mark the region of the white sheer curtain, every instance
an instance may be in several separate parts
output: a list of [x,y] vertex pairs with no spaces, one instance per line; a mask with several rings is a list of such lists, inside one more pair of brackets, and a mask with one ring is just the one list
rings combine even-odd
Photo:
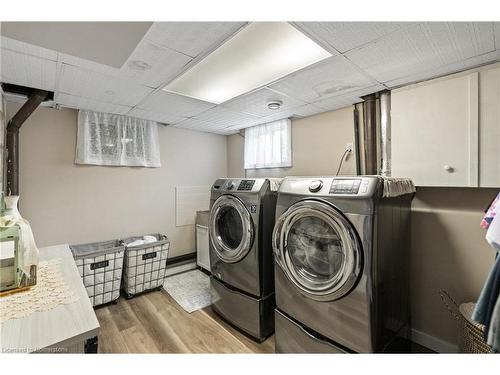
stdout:
[[267,168],[292,167],[291,132],[291,121],[288,119],[281,120],[249,128],[245,129],[245,138],[244,161],[245,169]]
[[158,126],[157,122],[120,115],[80,110],[78,116],[78,127],[76,157],[75,162],[79,164],[87,164],[117,166],[130,166],[161,167],[158,134]]

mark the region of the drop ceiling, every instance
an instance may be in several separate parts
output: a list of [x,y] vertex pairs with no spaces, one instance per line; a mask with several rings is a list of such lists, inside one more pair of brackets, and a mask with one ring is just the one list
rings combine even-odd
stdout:
[[[49,26],[52,31],[57,30],[52,23],[15,23],[1,24],[0,57],[0,81],[9,83],[54,91],[54,100],[59,106],[129,115],[165,123],[177,127],[221,134],[233,134],[244,128],[288,117],[303,117],[348,106],[360,101],[362,96],[385,89],[389,89],[494,62],[500,61],[500,22],[410,22],[300,22],[291,24],[330,53],[331,57],[218,105],[164,91],[163,88],[199,62],[245,26],[245,22],[189,22],[119,23],[109,26],[108,37],[100,38],[82,32],[76,43],[69,43],[61,30],[51,37],[35,35],[34,30]],[[126,42],[112,44],[109,37],[118,27],[126,29],[130,36]],[[266,105],[269,100],[280,100],[283,104],[279,110],[269,110]],[[73,32],[80,29],[87,23],[64,23],[66,28],[74,26]]]
[[21,22],[2,22],[2,35],[7,37],[34,45],[66,53],[116,67],[120,68],[151,26],[152,22]]

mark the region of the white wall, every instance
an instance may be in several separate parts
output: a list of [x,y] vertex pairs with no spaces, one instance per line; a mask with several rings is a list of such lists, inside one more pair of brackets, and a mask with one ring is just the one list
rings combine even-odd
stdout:
[[[74,244],[156,232],[166,233],[171,241],[171,256],[182,255],[194,251],[194,226],[175,227],[175,186],[188,186],[211,185],[216,178],[226,176],[227,167],[226,156],[226,137],[217,135],[160,126],[159,131],[162,168],[103,167],[74,165],[77,122],[77,111],[69,109],[56,110],[47,108],[38,108],[20,129],[20,212],[31,222],[37,244],[43,246],[64,243]],[[9,119],[18,110],[18,105],[9,103],[7,107]]]

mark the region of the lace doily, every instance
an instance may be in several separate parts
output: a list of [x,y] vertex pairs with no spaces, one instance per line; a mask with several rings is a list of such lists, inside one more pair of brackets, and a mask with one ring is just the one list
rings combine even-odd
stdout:
[[77,301],[79,297],[76,294],[67,284],[62,273],[61,262],[63,262],[59,257],[52,260],[39,262],[37,273],[37,284],[29,290],[2,297],[0,297],[0,324],[8,320],[22,318],[28,316],[37,311],[47,311],[52,309],[61,304],[69,304]]

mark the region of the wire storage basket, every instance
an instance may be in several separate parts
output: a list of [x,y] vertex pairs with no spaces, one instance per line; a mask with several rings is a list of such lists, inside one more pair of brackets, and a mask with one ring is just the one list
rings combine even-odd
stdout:
[[97,306],[108,303],[117,301],[120,296],[120,288],[122,275],[123,259],[125,247],[120,240],[111,240],[70,246],[71,250],[84,285],[93,306]]
[[[126,249],[125,252],[123,278],[122,286],[127,298],[132,298],[134,295],[148,291],[161,290],[165,278],[168,255],[170,246],[170,242],[167,236],[162,234],[157,233],[144,236],[138,236],[122,239]],[[138,245],[133,245],[145,237],[154,237],[155,241]]]
[[484,335],[484,326],[472,320],[471,317],[474,307],[474,303],[465,303],[458,305],[454,299],[444,290],[440,290],[440,295],[443,302],[450,313],[459,323],[459,353],[481,354],[492,353],[492,348],[485,342]]

